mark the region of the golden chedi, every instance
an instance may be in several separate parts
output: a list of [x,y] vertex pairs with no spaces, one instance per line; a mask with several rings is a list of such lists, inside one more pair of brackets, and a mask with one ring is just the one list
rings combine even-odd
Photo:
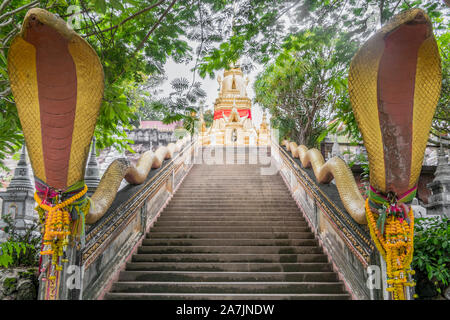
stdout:
[[[255,145],[259,143],[258,132],[255,128],[252,121],[251,102],[246,89],[249,81],[248,77],[244,77],[243,73],[239,65],[233,65],[232,68],[224,72],[223,78],[219,75],[217,79],[219,86],[219,95],[214,104],[214,117],[213,122],[210,128],[204,131],[202,122],[201,139],[203,144],[220,145]],[[264,138],[265,144],[269,141]]]

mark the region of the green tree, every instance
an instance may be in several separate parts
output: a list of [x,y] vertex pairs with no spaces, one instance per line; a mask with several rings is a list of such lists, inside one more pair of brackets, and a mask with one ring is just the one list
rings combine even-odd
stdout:
[[204,112],[204,119],[206,127],[210,127],[212,125],[214,118],[214,114],[212,110],[208,110]]
[[[210,55],[218,44],[228,41],[228,36],[233,28],[242,28],[248,31],[254,27],[265,28],[273,23],[272,17],[276,15],[280,9],[289,7],[294,1],[280,0],[269,2],[258,0],[173,0],[169,1],[159,0],[96,0],[92,1],[80,0],[4,0],[0,6],[0,164],[7,154],[15,151],[22,143],[21,129],[6,73],[6,56],[11,40],[18,33],[26,11],[32,7],[44,8],[68,20],[78,17],[79,25],[75,25],[74,29],[87,40],[97,52],[103,65],[105,76],[105,93],[95,133],[99,149],[109,146],[114,146],[119,149],[127,148],[129,142],[123,129],[130,129],[130,124],[137,123],[139,116],[139,105],[132,100],[136,97],[136,90],[149,79],[164,73],[163,66],[170,56],[175,62],[184,63],[191,61],[196,57],[194,70],[201,67],[204,58]],[[182,94],[176,93],[179,99],[189,100],[198,90],[194,75],[190,86]],[[175,108],[170,108],[164,111],[167,115],[166,120],[181,118],[181,113],[170,114]],[[68,11],[70,5],[80,6],[81,11]],[[198,44],[195,50],[188,44],[188,40]],[[228,64],[229,56],[224,56],[223,64]],[[213,68],[221,67],[212,61]],[[260,33],[255,30],[251,34],[255,35]]]
[[[357,43],[359,48],[377,28],[384,24],[393,16],[404,10],[412,8],[422,8],[427,12],[431,19],[441,56],[443,76],[441,95],[433,121],[431,133],[435,138],[428,141],[433,144],[439,144],[437,137],[441,138],[444,145],[450,146],[449,130],[450,110],[450,84],[449,80],[450,70],[449,52],[450,24],[449,14],[450,10],[443,1],[419,0],[414,1],[398,0],[377,0],[357,1],[336,0],[332,1],[310,1],[311,5],[310,10],[311,14],[306,17],[307,21],[316,18],[322,20],[324,25],[332,24]],[[354,142],[362,142],[362,138],[353,114],[349,99],[348,94],[342,94],[334,106],[333,119],[337,120],[327,130],[332,133],[336,133],[338,126],[340,129],[339,135],[346,135]],[[347,81],[346,76],[335,80],[336,90],[346,90]],[[340,125],[344,124],[343,129]]]
[[346,62],[353,53],[351,42],[347,37],[341,36],[333,29],[315,28],[290,36],[283,45],[283,50],[276,59],[274,63],[270,64],[263,73],[259,75],[255,83],[256,102],[261,104],[265,108],[269,109],[272,114],[273,124],[282,130],[281,136],[286,134],[297,143],[306,145],[310,147],[317,146],[318,140],[326,128],[325,123],[330,118],[329,114],[332,107],[344,93],[336,79],[342,79],[346,70]]
[[[123,131],[137,122],[142,113],[143,99],[148,110],[153,110],[154,97],[143,94],[142,88],[149,78],[163,76],[165,63],[170,56],[175,62],[186,63],[195,60],[194,75],[187,89],[180,95],[189,100],[188,95],[196,91],[196,74],[214,76],[214,72],[229,65],[240,57],[247,56],[258,63],[270,63],[283,48],[283,42],[290,36],[319,25],[326,29],[331,25],[346,34],[349,39],[362,42],[374,29],[370,20],[375,7],[380,12],[382,23],[395,13],[410,7],[424,7],[433,19],[436,31],[442,33],[448,30],[448,21],[445,17],[444,4],[436,1],[376,0],[359,1],[353,0],[276,0],[272,1],[256,0],[110,0],[34,0],[4,0],[0,5],[0,167],[5,155],[16,150],[22,143],[21,129],[6,73],[6,56],[11,39],[17,34],[26,11],[32,7],[42,7],[68,20],[79,16],[80,24],[74,27],[93,47],[99,55],[105,71],[105,94],[95,134],[100,148],[111,146],[121,149],[126,148],[129,142]],[[175,108],[159,108],[167,115],[166,120],[181,118],[180,111],[170,114]],[[82,12],[68,11],[69,5],[78,5]],[[189,43],[195,43],[194,49]],[[186,108],[191,104],[183,104]]]

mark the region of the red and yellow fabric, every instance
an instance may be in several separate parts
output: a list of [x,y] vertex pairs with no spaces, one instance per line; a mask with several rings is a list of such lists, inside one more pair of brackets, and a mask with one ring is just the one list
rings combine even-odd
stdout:
[[[223,114],[225,114],[226,117],[229,117],[230,113],[231,113],[232,109],[227,109],[225,110],[218,110],[214,111],[214,120],[220,119],[223,118]],[[244,117],[247,116],[249,120],[250,118],[251,120],[251,109],[237,109],[238,112],[240,117]]]

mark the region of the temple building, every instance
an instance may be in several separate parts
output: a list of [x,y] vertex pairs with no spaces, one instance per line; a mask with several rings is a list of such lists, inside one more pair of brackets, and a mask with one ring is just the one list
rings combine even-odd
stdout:
[[213,122],[210,128],[206,128],[202,115],[200,116],[201,126],[201,140],[203,145],[266,145],[269,141],[269,132],[265,114],[259,130],[256,129],[252,121],[251,104],[251,100],[247,94],[248,77],[244,77],[243,73],[239,65],[233,65],[231,69],[224,71],[223,78],[219,75],[217,79],[219,86],[219,95],[215,101],[214,106],[214,117]]

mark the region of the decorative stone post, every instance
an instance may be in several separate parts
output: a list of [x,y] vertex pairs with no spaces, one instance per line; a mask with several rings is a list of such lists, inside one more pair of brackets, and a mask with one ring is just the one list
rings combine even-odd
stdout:
[[339,157],[341,156],[340,149],[338,141],[337,133],[336,135],[335,133],[334,138],[334,142],[332,148],[331,157],[335,157],[335,156]]
[[2,211],[2,215],[9,214],[15,221],[16,228],[20,231],[26,228],[27,224],[36,223],[38,218],[36,211],[35,213],[34,189],[32,181],[30,177],[30,169],[27,160],[26,148],[24,144],[21,151],[20,159],[14,172],[14,175],[6,191],[0,193],[0,196],[3,200]]
[[438,162],[433,182],[426,185],[432,190],[432,194],[429,199],[429,203],[427,206],[427,215],[444,215],[450,218],[450,166],[446,157],[446,154],[441,145],[438,155]]
[[96,141],[95,137],[93,137],[91,146],[91,150],[88,161],[85,174],[85,182],[88,188],[88,193],[87,191],[88,196],[91,196],[95,191],[100,181],[99,174],[99,167],[96,155]]

